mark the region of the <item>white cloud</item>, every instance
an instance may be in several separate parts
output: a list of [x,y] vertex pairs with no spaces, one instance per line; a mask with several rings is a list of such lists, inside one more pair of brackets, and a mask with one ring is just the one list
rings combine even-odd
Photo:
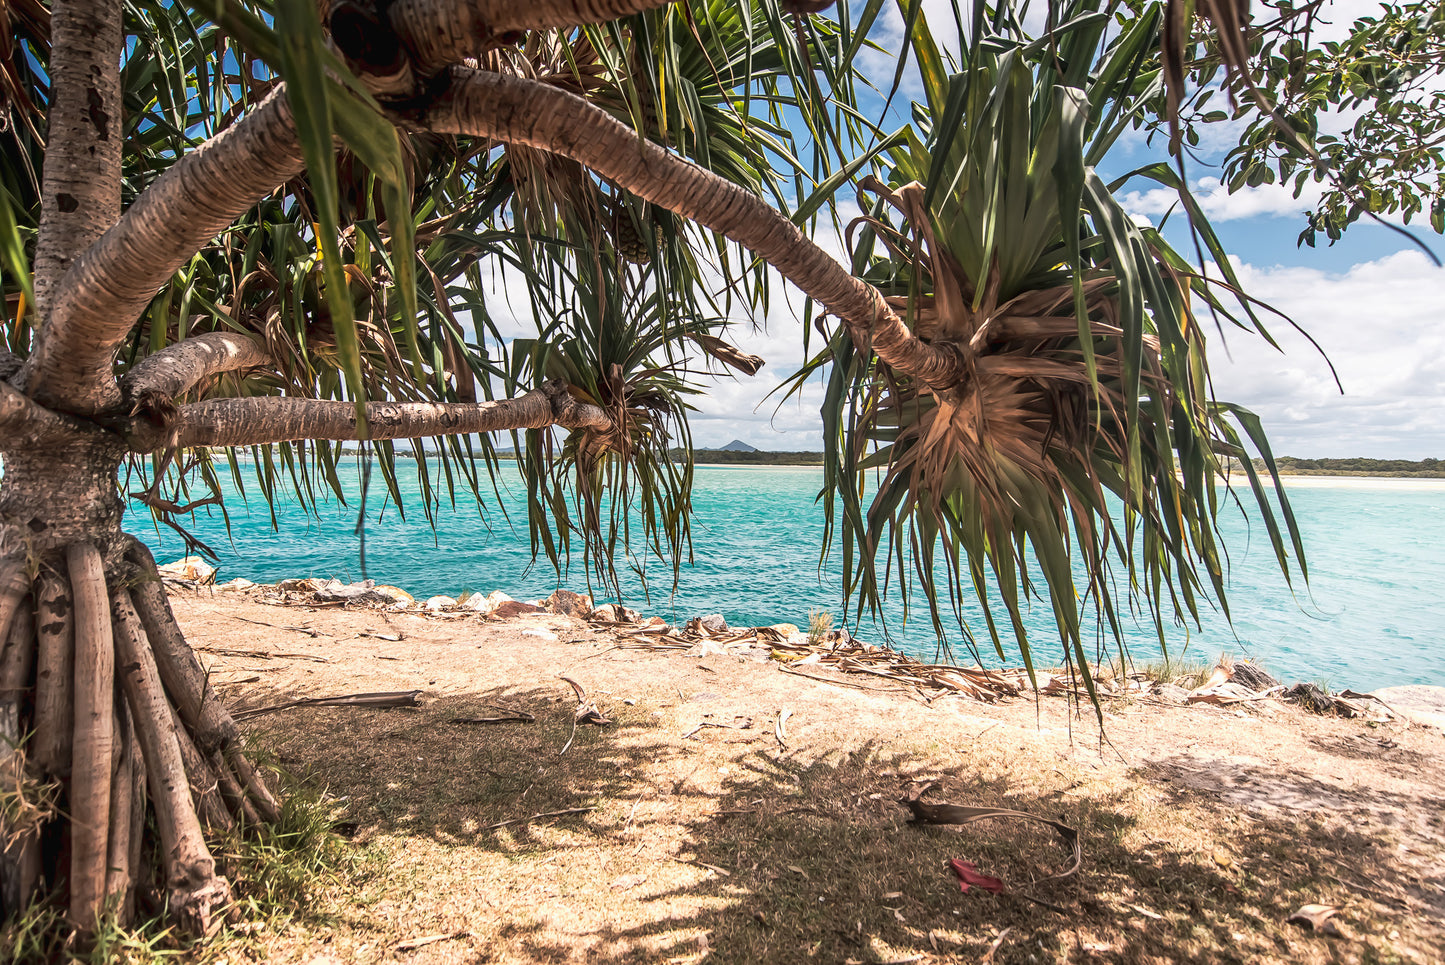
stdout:
[[[1220,222],[1263,216],[1291,216],[1315,209],[1322,192],[1320,184],[1307,183],[1297,199],[1290,186],[1275,184],[1243,189],[1231,194],[1218,178],[1205,176],[1190,186],[1194,196],[1208,219]],[[1178,214],[1178,195],[1173,189],[1161,188],[1126,192],[1120,196],[1120,203],[1134,217],[1154,220],[1174,209]]]
[[1261,316],[1286,351],[1277,353],[1259,338],[1229,330],[1224,345],[1216,335],[1210,354],[1218,397],[1242,404],[1260,414],[1277,453],[1305,456],[1439,457],[1445,450],[1445,331],[1439,326],[1445,273],[1415,251],[1404,251],[1379,260],[1358,264],[1340,275],[1307,268],[1236,265],[1244,289],[1293,318],[1319,343],[1338,373],[1343,395],[1332,379],[1327,363],[1306,339],[1280,320]]

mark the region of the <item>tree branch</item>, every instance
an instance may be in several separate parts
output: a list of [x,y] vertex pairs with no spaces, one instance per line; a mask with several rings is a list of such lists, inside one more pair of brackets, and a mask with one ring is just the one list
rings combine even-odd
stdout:
[[119,401],[111,370],[114,353],[155,293],[192,255],[257,201],[303,168],[301,153],[284,86],[280,85],[253,112],[181,159],[148,187],[110,230],[76,260],[52,294],[51,312],[21,377],[31,396],[43,404],[86,415],[93,414]]
[[871,351],[892,367],[939,391],[955,388],[966,376],[962,353],[949,345],[931,345],[915,337],[886,303],[877,289],[857,278],[802,233],[790,220],[748,191],[638,136],[634,130],[577,96],[531,80],[456,67],[450,88],[414,120],[432,131],[483,136],[552,152],[579,162],[639,196],[720,233],[758,254],[797,286],[842,319],[859,348]]
[[[604,409],[574,399],[560,383],[552,383],[514,399],[481,403],[379,402],[366,404],[367,439],[390,439],[542,428],[553,425],[574,429],[610,430],[613,422]],[[253,445],[304,439],[358,441],[364,438],[356,423],[356,411],[354,403],[279,397],[255,397],[211,400],[180,407],[174,444],[180,447]],[[132,448],[146,452],[158,442],[155,433],[142,431],[133,437]]]
[[332,39],[374,94],[406,97],[419,93],[428,78],[522,31],[596,24],[667,5],[673,0],[537,0],[525,3],[503,0],[399,0],[388,7],[368,0],[339,0],[331,8],[329,23]]
[[526,3],[506,0],[399,0],[389,10],[390,24],[410,49],[414,69],[422,76],[429,76],[482,50],[485,40],[515,32],[551,28],[564,28],[600,23],[671,4],[671,0],[530,0]]
[[147,357],[128,372],[121,382],[122,391],[128,398],[137,399],[150,393],[174,400],[210,377],[223,372],[269,365],[273,362],[265,348],[254,338],[235,332],[212,332],[175,343]]

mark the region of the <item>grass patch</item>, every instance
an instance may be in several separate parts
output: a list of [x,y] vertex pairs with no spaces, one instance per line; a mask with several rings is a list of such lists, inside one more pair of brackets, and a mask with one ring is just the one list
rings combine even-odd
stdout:
[[[337,804],[305,788],[289,790],[278,824],[210,842],[219,869],[231,882],[237,910],[236,921],[205,941],[196,942],[178,934],[157,915],[131,927],[121,927],[113,913],[102,916],[92,942],[86,947],[77,942],[63,907],[53,900],[41,902],[0,926],[0,962],[28,965],[71,963],[78,965],[143,965],[182,961],[200,964],[221,961],[254,945],[256,935],[301,924],[314,927],[333,923],[339,903],[354,903],[374,867],[374,862],[332,830],[339,812]],[[152,875],[159,880],[159,867],[151,868]]]

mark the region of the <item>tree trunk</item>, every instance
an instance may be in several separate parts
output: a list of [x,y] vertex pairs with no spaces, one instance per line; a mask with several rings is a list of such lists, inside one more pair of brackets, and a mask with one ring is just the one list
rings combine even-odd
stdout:
[[[230,888],[207,843],[207,836],[238,834],[278,817],[279,807],[260,772],[247,760],[236,725],[206,682],[204,672],[174,621],[154,561],[141,545],[121,531],[121,505],[116,475],[125,446],[111,432],[78,423],[57,439],[52,425],[44,438],[13,434],[0,441],[5,475],[0,478],[0,735],[0,798],[8,802],[0,812],[0,918],[20,915],[35,901],[59,899],[83,942],[107,915],[125,923],[140,911],[166,914],[186,931],[205,935],[230,913]],[[138,897],[161,894],[165,907],[136,909]]]

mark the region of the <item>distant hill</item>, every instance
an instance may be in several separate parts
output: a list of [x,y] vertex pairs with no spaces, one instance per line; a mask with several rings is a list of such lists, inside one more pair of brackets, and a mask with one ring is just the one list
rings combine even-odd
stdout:
[[[690,454],[695,462],[701,464],[724,465],[820,465],[823,460],[823,452],[779,452],[759,450],[753,447],[734,449],[726,447],[722,449],[696,449]],[[680,449],[670,450],[671,459],[681,462],[688,454]]]
[[735,439],[720,448],[716,451],[739,452],[759,452],[760,450],[740,440]]

